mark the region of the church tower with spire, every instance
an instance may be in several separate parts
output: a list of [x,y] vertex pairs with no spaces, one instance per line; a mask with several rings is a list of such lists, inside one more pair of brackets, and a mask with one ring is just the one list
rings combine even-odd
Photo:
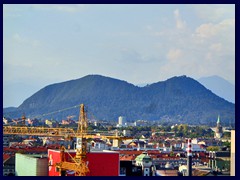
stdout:
[[215,138],[216,138],[220,139],[223,135],[223,131],[222,127],[220,123],[220,116],[218,116],[217,124],[215,132]]

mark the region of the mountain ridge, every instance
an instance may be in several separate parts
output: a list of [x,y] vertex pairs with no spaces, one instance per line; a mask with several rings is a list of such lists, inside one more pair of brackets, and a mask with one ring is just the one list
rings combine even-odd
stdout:
[[[22,112],[29,116],[33,116],[61,109],[83,103],[88,107],[97,119],[109,120],[113,120],[117,121],[118,116],[126,116],[128,120],[146,119],[147,120],[158,120],[171,122],[175,123],[179,122],[193,124],[200,124],[215,123],[218,115],[220,114],[224,123],[233,122],[235,121],[235,105],[217,96],[197,81],[187,76],[177,76],[170,78],[165,81],[160,81],[143,87],[139,87],[125,81],[99,75],[88,75],[81,78],[53,84],[46,86],[38,91],[28,98],[18,107],[16,111],[6,113],[9,115],[20,117]],[[55,116],[60,120],[72,113],[78,114],[78,112],[61,112],[60,114]]]

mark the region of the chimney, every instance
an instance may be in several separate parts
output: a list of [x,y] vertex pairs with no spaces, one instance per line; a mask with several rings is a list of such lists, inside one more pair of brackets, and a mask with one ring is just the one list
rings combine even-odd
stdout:
[[192,176],[192,144],[191,139],[188,139],[187,155],[187,176]]

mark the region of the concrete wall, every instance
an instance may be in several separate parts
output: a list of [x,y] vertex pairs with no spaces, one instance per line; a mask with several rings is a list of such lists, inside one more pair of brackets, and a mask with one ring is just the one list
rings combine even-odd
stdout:
[[231,130],[231,153],[230,168],[230,176],[235,176],[235,130]]
[[36,156],[37,155],[28,155],[24,154],[16,153],[15,164],[15,175],[18,176],[48,176],[48,159],[46,158],[41,158],[40,155]]

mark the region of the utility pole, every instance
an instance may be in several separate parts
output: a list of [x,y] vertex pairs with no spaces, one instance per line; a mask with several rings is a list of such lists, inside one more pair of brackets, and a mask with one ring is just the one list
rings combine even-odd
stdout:
[[192,144],[191,139],[188,139],[187,155],[187,176],[192,176]]

